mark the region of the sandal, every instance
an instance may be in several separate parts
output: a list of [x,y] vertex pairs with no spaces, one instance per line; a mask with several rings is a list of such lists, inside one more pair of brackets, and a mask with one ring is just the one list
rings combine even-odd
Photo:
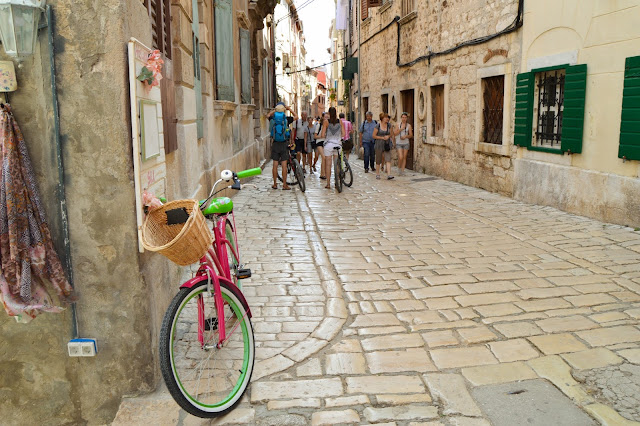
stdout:
[[320,179],[326,180],[326,177],[324,176],[320,176]]
[[381,179],[380,175],[376,175],[376,179],[379,179],[377,180]]
[[391,180],[394,179],[394,176],[389,176],[388,175],[387,180]]
[[291,187],[287,186],[282,188],[284,190],[291,190]]
[[278,188],[277,184],[275,184],[270,188],[274,189],[278,189]]
[[326,186],[323,188],[327,189],[331,189],[331,187],[330,186]]

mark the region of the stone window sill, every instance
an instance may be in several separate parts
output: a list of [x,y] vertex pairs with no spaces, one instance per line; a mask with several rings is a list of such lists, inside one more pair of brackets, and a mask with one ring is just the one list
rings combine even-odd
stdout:
[[424,143],[432,145],[447,146],[446,141],[447,139],[443,137],[432,136],[428,136],[425,142]]
[[503,144],[497,145],[499,144],[486,143],[479,140],[476,144],[475,149],[477,152],[481,152],[486,154],[495,155],[506,156],[510,156],[508,146]]
[[213,110],[216,117],[227,115],[234,116],[237,106],[235,102],[220,100],[213,100]]
[[244,115],[252,113],[256,108],[256,105],[252,104],[241,104],[240,107],[241,113]]
[[407,23],[417,18],[417,11],[414,11],[409,13],[403,17],[398,21],[400,25],[406,24]]
[[388,2],[379,7],[379,13],[381,14],[390,9],[393,3],[393,1],[388,1]]
[[362,27],[368,26],[371,22],[372,18],[370,17],[368,17],[362,21]]

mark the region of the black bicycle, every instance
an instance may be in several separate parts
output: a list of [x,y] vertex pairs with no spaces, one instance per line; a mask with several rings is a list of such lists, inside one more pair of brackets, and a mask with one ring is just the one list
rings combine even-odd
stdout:
[[[295,150],[291,150],[287,164],[287,179],[286,183],[289,185],[299,185],[302,192],[305,192],[306,188],[304,173],[302,167],[296,157]],[[284,182],[283,178],[278,170],[278,179],[282,182]]]
[[341,147],[334,147],[334,150],[338,150],[336,158],[334,162],[334,167],[335,185],[338,192],[342,192],[343,188],[343,184],[348,187],[351,187],[353,182],[353,173],[350,165],[347,158],[344,157],[344,153]]

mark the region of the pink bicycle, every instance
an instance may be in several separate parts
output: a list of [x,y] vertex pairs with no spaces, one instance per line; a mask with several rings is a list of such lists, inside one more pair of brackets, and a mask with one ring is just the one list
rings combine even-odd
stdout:
[[[177,403],[186,411],[195,416],[206,418],[216,417],[230,411],[237,404],[248,387],[253,369],[255,357],[255,347],[250,308],[240,289],[239,279],[251,277],[251,271],[243,267],[240,261],[232,199],[225,197],[214,198],[217,193],[228,188],[238,190],[242,189],[239,179],[261,174],[261,168],[236,173],[226,170],[222,172],[221,177],[214,185],[208,198],[200,202],[200,209],[206,218],[213,222],[213,242],[207,252],[200,260],[199,267],[194,277],[181,285],[179,293],[175,296],[164,315],[160,335],[159,353],[162,375],[169,391]],[[232,183],[218,191],[214,191],[220,183]]]

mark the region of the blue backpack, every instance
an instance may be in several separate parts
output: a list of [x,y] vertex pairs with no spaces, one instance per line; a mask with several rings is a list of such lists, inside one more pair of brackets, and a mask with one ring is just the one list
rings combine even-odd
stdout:
[[275,142],[284,142],[288,140],[288,135],[289,131],[286,117],[284,112],[276,112],[272,120],[273,120],[271,131],[271,135]]

